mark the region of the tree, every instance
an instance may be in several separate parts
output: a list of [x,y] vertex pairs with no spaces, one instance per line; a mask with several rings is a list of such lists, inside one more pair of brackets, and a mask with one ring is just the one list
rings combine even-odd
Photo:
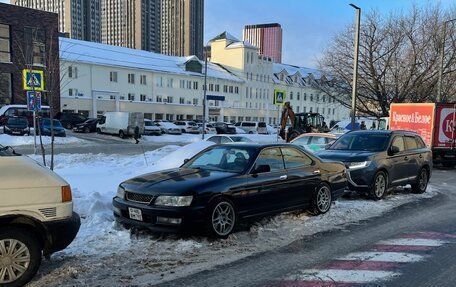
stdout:
[[[407,14],[391,14],[385,17],[374,11],[369,12],[361,21],[357,103],[357,110],[359,114],[375,116],[389,116],[389,105],[393,102],[435,102],[437,91],[440,45],[442,39],[441,30],[444,20],[454,18],[456,13],[445,12],[438,6],[429,6],[421,9],[414,6]],[[320,69],[327,72],[329,81],[319,84],[320,91],[334,98],[346,107],[351,107],[351,98],[353,70],[354,26],[349,26],[333,38],[331,43],[319,61]],[[456,84],[454,80],[456,73],[456,47],[455,26],[449,27],[446,34],[446,49],[444,65],[444,80],[442,86],[444,100],[454,100],[456,93]]]

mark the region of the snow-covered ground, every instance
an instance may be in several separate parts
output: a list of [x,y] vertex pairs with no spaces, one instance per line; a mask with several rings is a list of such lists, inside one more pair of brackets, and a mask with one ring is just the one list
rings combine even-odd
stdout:
[[[172,142],[181,143],[189,143],[202,141],[202,134],[193,134],[171,135],[165,135],[167,134],[159,136],[143,136],[142,139],[149,142],[157,142],[174,143]],[[262,143],[277,142],[277,134],[271,135],[249,134],[245,134],[240,134],[243,136],[251,139],[252,141]],[[205,136],[206,139],[215,134],[209,134]],[[280,142],[283,142],[283,140],[279,139]]]
[[250,226],[246,226],[225,240],[212,240],[203,236],[181,237],[174,235],[157,235],[146,233],[134,235],[115,223],[111,209],[111,201],[116,192],[117,185],[124,180],[144,173],[166,168],[179,166],[184,160],[211,144],[207,142],[196,142],[181,148],[175,145],[171,145],[140,155],[130,156],[95,154],[76,155],[60,154],[55,156],[55,171],[68,181],[72,186],[75,211],[79,213],[82,219],[80,232],[72,244],[66,249],[53,255],[51,262],[44,262],[38,274],[29,286],[119,286],[146,285],[152,282],[157,283],[233,261],[256,253],[273,249],[290,243],[304,236],[331,229],[343,229],[344,225],[377,216],[400,205],[436,195],[438,191],[431,184],[426,193],[419,195],[402,192],[389,196],[380,202],[356,198],[352,199],[341,199],[335,202],[330,211],[325,215],[313,217],[304,212],[293,212],[266,218]]
[[[13,136],[5,134],[0,134],[0,144],[4,146],[9,146],[30,145],[34,145],[34,135],[28,136]],[[54,143],[57,144],[81,143],[86,141],[72,136],[68,136],[66,137],[54,137]],[[43,144],[51,144],[51,137],[47,136],[42,136]],[[37,135],[36,140],[37,145],[40,145],[40,140]]]

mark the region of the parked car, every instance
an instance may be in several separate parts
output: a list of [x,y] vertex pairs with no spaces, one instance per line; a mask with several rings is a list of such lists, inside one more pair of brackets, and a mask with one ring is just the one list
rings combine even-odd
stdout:
[[[0,108],[0,125],[4,125],[6,124],[9,117],[16,116],[26,117],[31,128],[33,125],[33,111],[28,110],[28,109],[27,105],[5,105]],[[50,110],[49,106],[41,106],[41,110],[36,113],[38,117],[43,118],[49,117],[50,115]]]
[[307,134],[302,134],[300,135],[296,138],[291,141],[291,143],[297,145],[301,146],[307,150],[308,151],[314,153],[325,149],[328,145],[336,140],[336,135],[328,133],[305,133]]
[[155,123],[148,119],[144,119],[144,135],[161,135],[162,133],[161,128]]
[[59,120],[53,119],[52,124],[52,130],[51,127],[51,121],[49,118],[45,118],[40,120],[40,129],[41,135],[47,136],[51,136],[51,130],[55,131],[54,132],[54,136],[62,137],[66,137],[66,133],[64,128],[61,124]]
[[160,121],[156,122],[161,129],[163,133],[177,135],[181,135],[182,133],[182,132],[181,128],[174,124],[170,122],[163,121]]
[[213,122],[215,123],[210,123],[215,127],[217,135],[218,134],[236,134],[236,127],[232,124],[221,122]]
[[85,120],[88,118],[80,114],[74,113],[58,113],[56,117],[55,118],[59,120],[64,128],[72,130],[71,129],[76,125],[85,122]]
[[262,134],[268,134],[268,130],[265,122],[247,121],[243,121],[235,123],[235,126],[244,130],[246,133],[251,134],[257,134],[255,133]]
[[94,118],[88,118],[82,123],[76,124],[73,129],[74,132],[82,132],[86,133],[95,132],[96,130],[96,126],[98,122],[98,119]]
[[53,253],[64,249],[73,241],[80,227],[80,220],[79,215],[73,212],[73,206],[71,188],[69,184],[57,174],[28,157],[19,155],[11,147],[0,146],[0,180],[2,184],[0,206],[0,286],[23,286],[33,278],[39,268],[43,256],[49,256]]
[[326,150],[317,153],[318,156],[324,159],[337,160],[345,163],[348,169],[348,173],[349,187],[353,190],[368,194],[377,200],[383,198],[389,188],[411,184],[413,193],[421,193],[425,192],[431,174],[432,166],[432,155],[430,149],[427,148],[423,140],[417,133],[405,131],[374,131],[362,130],[347,133],[343,135]]
[[30,130],[27,118],[25,117],[9,117],[3,129],[4,133],[4,134],[15,135],[30,135]]
[[253,141],[248,138],[243,136],[239,136],[235,135],[234,136],[222,135],[213,135],[215,136],[211,136],[205,140],[207,141],[211,141],[217,144],[230,143],[234,143],[232,142],[238,143],[243,142],[248,143],[246,142],[251,142]]
[[[207,123],[205,124],[206,128],[206,133],[209,134],[214,134],[216,133],[216,129],[215,128],[212,124]],[[203,123],[197,123],[198,128],[199,132],[199,133],[203,133]]]
[[199,133],[199,129],[197,125],[194,121],[177,121],[173,123],[181,128],[182,133],[192,133],[196,134]]
[[314,214],[326,213],[330,208],[332,200],[342,193],[347,184],[345,167],[342,163],[323,161],[296,146],[287,144],[271,144],[267,145],[251,144],[211,145],[187,161],[179,168],[146,174],[121,183],[113,200],[113,210],[116,220],[122,224],[162,232],[191,231],[200,226],[207,228],[210,234],[216,237],[224,238],[234,231],[238,223],[249,219],[296,209],[308,209]]

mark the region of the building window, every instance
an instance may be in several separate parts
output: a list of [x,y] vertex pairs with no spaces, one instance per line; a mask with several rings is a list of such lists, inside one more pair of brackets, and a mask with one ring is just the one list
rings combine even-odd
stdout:
[[185,88],[185,80],[180,80],[180,88],[183,89]]
[[156,98],[156,102],[157,102],[161,103],[162,101],[162,96],[161,95],[157,95]]
[[322,108],[322,114],[326,113],[325,112],[325,108]]
[[296,112],[299,113],[300,109],[300,107],[298,105],[296,108]]
[[335,108],[332,109],[332,113],[334,116],[335,112]]
[[10,29],[9,25],[0,24],[0,62],[10,62],[11,60],[10,47]]
[[246,87],[246,98],[250,97],[249,96],[249,89],[250,88]]
[[192,81],[187,81],[187,89],[191,89],[192,87]]
[[308,100],[307,99],[307,95],[308,94],[304,93],[304,101]]
[[169,103],[173,103],[173,97],[171,96],[167,96],[166,102]]
[[239,94],[239,87],[235,86],[237,87],[234,88],[235,94]]
[[146,101],[146,95],[145,94],[141,94],[140,97],[140,101]]
[[193,89],[197,90],[198,88],[198,83],[199,82],[195,81],[193,83]]
[[229,86],[229,93],[233,93],[234,89],[233,86]]
[[[316,97],[316,101],[319,102],[320,98],[318,94]],[[318,112],[318,111],[317,110],[317,112]]]
[[158,77],[155,79],[156,83],[156,87],[163,87],[163,77]]
[[220,87],[219,84],[216,84],[215,87],[215,91],[218,92],[220,91]]
[[303,111],[305,114],[306,110],[306,107],[303,107]]
[[163,120],[163,114],[162,113],[159,113],[155,114],[155,120]]
[[172,88],[173,86],[173,78],[168,78],[167,81],[167,87]]
[[301,93],[297,92],[297,99],[299,102],[300,98],[300,94]]
[[78,94],[78,90],[76,89],[68,89],[68,95],[71,96],[77,96]]
[[290,100],[293,100],[293,92],[291,90],[290,95]]
[[312,103],[313,99],[313,94],[311,94],[310,96],[310,100]]
[[197,98],[193,98],[193,105],[198,105],[198,99]]
[[134,101],[135,99],[135,94],[133,93],[128,93],[128,100],[130,101]]
[[12,95],[11,90],[11,74],[9,73],[0,73],[0,104],[9,104],[11,100]]
[[116,96],[112,95],[110,95],[110,100],[116,100]]
[[223,92],[226,93],[228,92],[228,86],[227,85],[223,85]]
[[46,40],[45,32],[43,29],[27,27],[24,30],[25,38],[25,42],[26,48],[25,53],[27,61],[27,64],[29,64],[45,66],[46,56],[46,50],[45,46]]
[[317,107],[316,110],[317,113],[319,113],[319,107]]
[[133,74],[128,74],[128,83],[133,84],[135,83],[135,75]]
[[71,78],[77,78],[77,67],[69,66],[68,69],[68,77]]
[[323,95],[323,100],[322,98],[323,102],[326,102],[326,97],[327,96]]
[[117,72],[115,72],[111,71],[110,74],[110,82],[117,82]]
[[184,97],[180,97],[179,99],[179,103],[181,104],[185,104],[185,98]]
[[142,85],[146,85],[147,84],[146,79],[146,75],[141,75],[140,78],[140,84]]

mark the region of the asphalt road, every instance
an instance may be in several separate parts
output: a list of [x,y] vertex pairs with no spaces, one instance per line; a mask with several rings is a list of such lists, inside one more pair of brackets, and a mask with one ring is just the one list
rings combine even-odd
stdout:
[[441,170],[435,169],[431,181],[442,193],[432,198],[404,205],[380,217],[350,225],[343,230],[339,230],[321,233],[302,239],[280,249],[246,258],[236,262],[162,284],[157,286],[287,286],[313,286],[343,287],[354,286],[434,286],[445,287],[456,286],[456,201],[456,170]]
[[[135,140],[131,138],[121,139],[117,136],[92,133],[84,134],[86,133],[76,133],[67,130],[67,136],[73,136],[84,140],[84,143],[70,144],[55,144],[54,147],[55,154],[66,153],[75,154],[88,153],[99,154],[97,153],[112,154],[120,154],[127,155],[140,154],[147,151],[151,151],[169,144],[180,145],[183,143],[148,142],[141,140],[139,144],[135,144]],[[13,148],[19,153],[26,154],[33,154],[34,150],[33,145],[22,145]],[[45,145],[46,154],[50,154],[50,145]],[[39,139],[37,137],[37,153],[40,153]]]

